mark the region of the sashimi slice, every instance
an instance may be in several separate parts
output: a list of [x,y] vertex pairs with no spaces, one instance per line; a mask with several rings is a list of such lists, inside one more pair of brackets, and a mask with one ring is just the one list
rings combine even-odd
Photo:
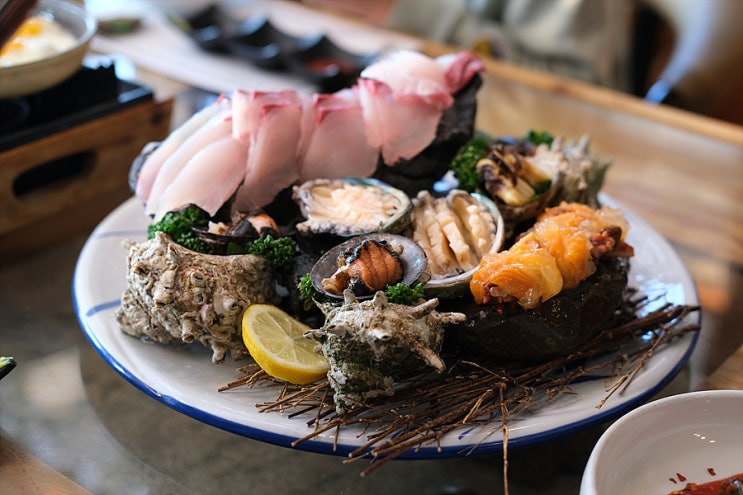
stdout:
[[401,97],[407,95],[415,95],[428,104],[436,105],[441,109],[445,109],[452,105],[454,100],[446,80],[442,66],[435,60],[420,53],[408,50],[400,50],[372,64],[362,71],[360,75],[362,79],[370,79],[384,83],[389,86],[396,97]]
[[476,74],[484,70],[484,65],[475,55],[470,52],[463,51],[455,54],[449,54],[440,56],[435,59],[444,72],[444,76],[449,92],[453,94],[465,87]]
[[235,205],[238,211],[248,212],[264,206],[271,202],[280,191],[297,181],[299,177],[299,161],[297,157],[297,148],[300,137],[300,124],[302,109],[301,103],[284,102],[277,104],[270,103],[263,105],[260,114],[260,121],[256,132],[251,135],[250,144],[250,152],[247,159],[247,171],[243,184],[238,188]]
[[378,81],[367,79],[361,79],[356,86],[361,104],[367,141],[372,146],[381,148],[383,162],[391,166],[401,159],[409,159],[417,155],[435,139],[437,127],[443,112],[437,105],[431,104],[414,95],[396,97],[389,86]]
[[210,144],[224,137],[231,135],[232,129],[232,123],[229,110],[222,110],[188,137],[163,163],[152,185],[147,201],[145,210],[148,215],[152,215],[159,207],[160,196],[186,166],[195,154]]
[[243,180],[244,164],[247,158],[248,149],[244,144],[230,136],[226,136],[206,146],[195,154],[173,182],[169,185],[160,198],[155,215],[155,221],[160,220],[168,211],[176,211],[191,204],[195,205],[206,211],[210,216],[214,216],[236,190]]
[[295,90],[269,91],[247,91],[240,89],[233,92],[232,99],[233,117],[234,121],[233,136],[237,139],[246,142],[250,139],[250,136],[256,132],[261,122],[261,111],[268,105],[301,104],[301,98]]
[[[317,95],[311,109],[306,109],[303,117],[302,136],[299,147],[300,164],[300,182],[318,178],[335,179],[345,177],[368,177],[374,173],[378,160],[379,148],[368,143],[366,136],[362,108],[352,91],[348,90],[340,94],[328,95]],[[307,123],[308,118],[312,119],[311,123]]]
[[229,107],[229,101],[221,95],[216,101],[195,113],[166,137],[145,161],[138,175],[135,191],[135,196],[145,203],[149,198],[152,186],[163,164],[185,140],[216,115]]

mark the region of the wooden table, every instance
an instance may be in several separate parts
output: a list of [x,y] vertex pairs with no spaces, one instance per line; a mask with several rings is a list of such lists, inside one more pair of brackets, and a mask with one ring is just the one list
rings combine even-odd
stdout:
[[[119,377],[90,349],[69,309],[69,282],[53,275],[72,272],[81,240],[59,244],[36,256],[2,264],[4,297],[28,290],[28,301],[44,301],[45,312],[30,304],[3,305],[3,321],[19,327],[16,334],[3,331],[3,346],[15,345],[19,367],[3,381],[0,391],[4,396],[2,429],[15,443],[3,439],[4,453],[22,452],[12,461],[4,460],[6,470],[39,487],[57,472],[37,474],[39,463],[25,451],[95,492],[95,487],[147,487],[150,492],[191,493],[205,486],[202,480],[219,479],[218,492],[243,490],[245,479],[263,481],[277,493],[289,493],[292,480],[303,468],[314,482],[328,490],[345,486],[344,492],[371,493],[375,487],[392,494],[397,487],[378,478],[357,485],[353,468],[344,467],[335,459],[283,449],[222,432],[187,418],[152,400]],[[486,59],[487,75],[479,96],[477,127],[492,134],[521,135],[530,129],[542,129],[571,138],[591,134],[593,150],[613,159],[604,191],[641,216],[668,239],[678,251],[696,281],[703,312],[702,332],[690,364],[691,388],[743,388],[743,348],[743,128],[670,108],[651,106],[635,97]],[[578,491],[582,464],[600,432],[593,431],[564,445],[533,448],[511,463],[526,473],[553,484],[532,489],[530,480],[514,480],[511,485],[524,487],[519,493],[565,493]],[[474,459],[425,463],[415,466],[433,479],[444,475],[452,483],[489,486],[500,466]],[[192,111],[193,94],[187,84],[140,68],[136,78],[154,88],[161,102],[173,98],[176,123]],[[50,386],[68,387],[75,378],[84,384],[86,395],[72,383],[63,409],[40,410],[38,395],[12,394],[35,375],[43,376]],[[408,463],[389,467],[389,479],[400,484],[409,474]],[[423,50],[434,56],[451,48],[422,41]],[[272,478],[265,471],[279,465],[291,474],[283,480]],[[108,485],[88,472],[110,468]],[[60,493],[77,493],[65,480],[56,482]],[[295,3],[275,2],[276,8],[301,8]],[[69,377],[69,371],[76,367],[78,354],[81,376]],[[56,440],[57,432],[69,431],[71,440]],[[37,341],[27,353],[23,343],[31,337]],[[65,365],[66,373],[53,373],[56,365]],[[78,468],[69,467],[73,457],[81,459]],[[26,432],[27,417],[38,418]],[[162,442],[161,430],[175,433]],[[198,461],[194,450],[203,451],[204,459]]]

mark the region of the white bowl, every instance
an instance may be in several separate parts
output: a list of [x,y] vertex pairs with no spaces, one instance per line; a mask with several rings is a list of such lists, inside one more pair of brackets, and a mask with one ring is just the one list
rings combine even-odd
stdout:
[[676,395],[651,402],[623,416],[607,429],[594,447],[584,472],[579,495],[667,494],[684,488],[688,482],[701,484],[731,476],[743,472],[743,391],[727,390],[694,392]]
[[75,36],[76,42],[70,49],[33,62],[0,68],[0,99],[28,95],[51,87],[69,78],[79,70],[92,38],[97,30],[97,22],[89,12],[81,5],[72,1],[62,0],[43,0],[38,7],[32,14],[40,12],[49,12],[54,19]]

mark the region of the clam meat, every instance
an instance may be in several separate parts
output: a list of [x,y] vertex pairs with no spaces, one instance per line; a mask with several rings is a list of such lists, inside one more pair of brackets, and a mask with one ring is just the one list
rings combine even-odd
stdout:
[[421,191],[413,200],[413,219],[406,233],[424,249],[428,259],[428,271],[431,277],[425,287],[429,293],[433,292],[442,296],[466,289],[471,273],[476,269],[484,255],[500,250],[504,241],[503,221],[495,205],[489,200],[477,194],[471,194],[461,190],[452,190],[444,197],[435,197],[427,191]]

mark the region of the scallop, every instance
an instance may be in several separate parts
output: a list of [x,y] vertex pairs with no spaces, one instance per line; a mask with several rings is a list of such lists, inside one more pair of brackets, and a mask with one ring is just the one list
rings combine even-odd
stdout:
[[431,277],[424,287],[427,295],[439,297],[453,297],[465,293],[468,289],[470,280],[484,254],[498,252],[504,244],[504,226],[503,219],[498,209],[491,200],[481,195],[453,189],[444,197],[435,197],[427,191],[421,191],[413,201],[413,220],[406,234],[422,247],[428,257],[428,271]]
[[315,179],[293,188],[293,199],[298,204],[302,214],[306,220],[297,224],[297,231],[305,235],[326,234],[348,237],[378,232],[400,233],[410,222],[412,209],[411,200],[405,193],[382,182],[374,179],[348,178],[344,179]]
[[352,289],[359,300],[372,297],[376,291],[383,290],[386,283],[393,284],[399,282],[411,286],[419,282],[423,283],[428,280],[426,254],[422,247],[407,236],[385,233],[374,233],[351,238],[335,246],[322,255],[310,272],[310,278],[316,290],[333,299],[344,299],[343,292],[347,287]]

